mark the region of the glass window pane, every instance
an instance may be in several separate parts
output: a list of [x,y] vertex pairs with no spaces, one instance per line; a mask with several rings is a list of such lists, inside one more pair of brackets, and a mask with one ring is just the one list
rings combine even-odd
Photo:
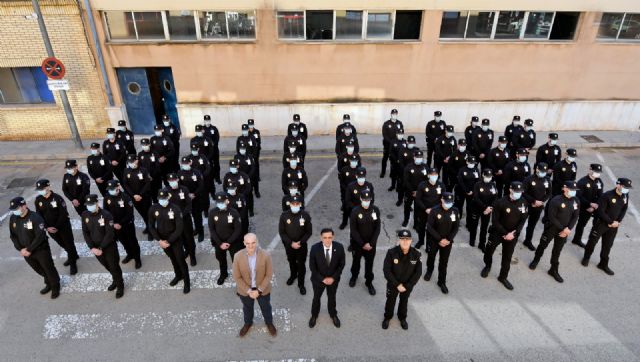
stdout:
[[466,25],[467,17],[468,12],[443,12],[440,33],[440,38],[464,38],[464,33]]
[[367,28],[367,39],[391,39],[392,33],[393,21],[392,17],[392,13],[388,12],[374,12],[368,11]]
[[107,11],[104,13],[106,20],[108,29],[110,37],[110,39],[136,39],[136,35],[131,12],[113,11]]
[[23,103],[22,95],[20,91],[19,87],[13,73],[12,68],[0,68],[0,103]]
[[226,16],[224,12],[219,12],[206,11],[202,12],[199,12],[199,19],[201,30],[201,39],[227,39],[228,37],[226,21]]
[[466,36],[466,38],[490,38],[495,17],[496,12],[485,12],[469,11],[469,18]]
[[418,40],[420,37],[421,24],[422,16],[422,11],[396,11],[396,19],[394,31],[394,39],[399,40]]
[[524,20],[525,12],[521,11],[500,11],[499,13],[495,36],[494,35],[494,39],[519,39],[520,33]]
[[23,67],[18,68],[13,68],[14,75],[20,89],[24,103],[39,103],[41,102],[37,87],[31,72],[29,68]]
[[277,15],[278,31],[278,35],[280,39],[304,39],[304,12],[278,12]]
[[530,12],[528,19],[524,37],[526,38],[543,39],[547,39],[549,34],[553,18],[553,12]]
[[618,39],[633,40],[640,40],[640,14],[633,14],[627,13],[624,19],[619,35]]
[[580,16],[580,12],[556,12],[554,21],[550,36],[549,38],[552,40],[571,40],[574,38],[577,25]]
[[321,10],[323,11],[306,11],[306,32],[307,40],[333,40],[333,11]]
[[135,12],[134,14],[138,35],[138,39],[164,39],[165,37],[162,17],[161,12]]
[[48,89],[47,81],[47,77],[42,71],[40,67],[31,67],[30,70],[34,79],[39,95],[41,102],[46,103],[55,103],[55,99],[51,90]]
[[625,13],[603,13],[601,19],[599,28],[597,38],[604,39],[616,39],[621,24]]
[[336,10],[336,39],[362,39],[362,31],[363,13],[364,12],[360,11]]
[[174,11],[167,11],[167,19],[170,37],[173,40],[196,40],[195,22],[193,14],[193,11],[187,10],[180,11],[176,10]]
[[240,12],[228,11],[227,16],[229,31],[229,37],[232,39],[255,39],[255,13],[252,11],[244,11]]

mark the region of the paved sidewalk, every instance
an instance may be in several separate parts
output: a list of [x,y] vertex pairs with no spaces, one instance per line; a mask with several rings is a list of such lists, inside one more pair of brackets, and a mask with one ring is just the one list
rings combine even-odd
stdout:
[[[71,141],[47,141],[21,142],[4,141],[0,142],[0,161],[64,160],[69,158],[84,159],[88,154],[88,146],[93,142],[102,142],[102,140],[84,139],[85,151],[77,151]],[[559,145],[564,149],[571,147],[576,148],[617,148],[640,147],[640,132],[622,131],[565,131],[560,133]],[[331,135],[321,135],[308,138],[308,153],[316,153],[333,152],[335,145],[335,137]],[[269,136],[262,139],[262,155],[277,154],[282,154],[284,136]],[[358,136],[360,144],[361,152],[373,152],[382,150],[381,135],[362,134]],[[235,153],[235,137],[223,137],[220,141],[221,154],[228,156]],[[181,154],[188,154],[188,139],[184,138],[181,143]],[[548,132],[538,132],[538,144],[543,144],[546,140]],[[419,147],[424,148],[426,144],[424,135],[416,135]],[[590,142],[580,136],[590,136],[595,136],[602,141]],[[456,138],[463,135],[460,133],[456,133]],[[144,136],[136,136],[137,141]]]

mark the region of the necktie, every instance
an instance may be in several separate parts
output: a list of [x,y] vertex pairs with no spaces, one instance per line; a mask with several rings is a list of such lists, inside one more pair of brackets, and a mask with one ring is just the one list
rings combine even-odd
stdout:
[[330,265],[331,259],[330,252],[329,254],[329,249],[325,249],[325,257],[327,265]]

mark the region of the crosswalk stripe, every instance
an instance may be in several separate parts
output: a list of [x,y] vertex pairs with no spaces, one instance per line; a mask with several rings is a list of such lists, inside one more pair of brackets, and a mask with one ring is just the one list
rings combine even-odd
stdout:
[[[101,314],[70,314],[50,315],[45,319],[43,334],[44,339],[70,339],[123,338],[139,336],[216,335],[225,335],[236,334],[242,324],[243,318],[242,309],[226,309],[222,310],[209,310],[178,312],[169,311],[113,314],[109,313]],[[273,309],[273,316],[274,324],[280,332],[290,332],[292,328],[289,309],[285,308]],[[262,314],[257,310],[255,316],[256,322],[250,333],[267,333],[266,327],[262,323]]]
[[[164,255],[164,251],[159,245],[157,241],[151,240],[139,240],[141,256],[160,255]],[[196,243],[196,254],[214,254],[215,249],[207,238],[204,241],[200,243]],[[80,257],[93,257],[93,255],[88,247],[85,243],[75,243],[77,252]],[[122,244],[118,243],[119,254],[123,256],[127,254]],[[67,253],[62,249],[60,253],[60,258],[67,258]]]

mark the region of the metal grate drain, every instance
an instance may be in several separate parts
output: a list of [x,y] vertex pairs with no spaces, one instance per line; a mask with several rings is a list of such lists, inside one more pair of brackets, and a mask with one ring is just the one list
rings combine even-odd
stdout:
[[30,186],[35,187],[36,179],[35,177],[26,177],[22,178],[16,178],[11,181],[7,187],[8,189],[13,188],[24,187],[28,187]]
[[603,143],[603,140],[599,138],[594,135],[581,135],[581,137],[590,143]]

